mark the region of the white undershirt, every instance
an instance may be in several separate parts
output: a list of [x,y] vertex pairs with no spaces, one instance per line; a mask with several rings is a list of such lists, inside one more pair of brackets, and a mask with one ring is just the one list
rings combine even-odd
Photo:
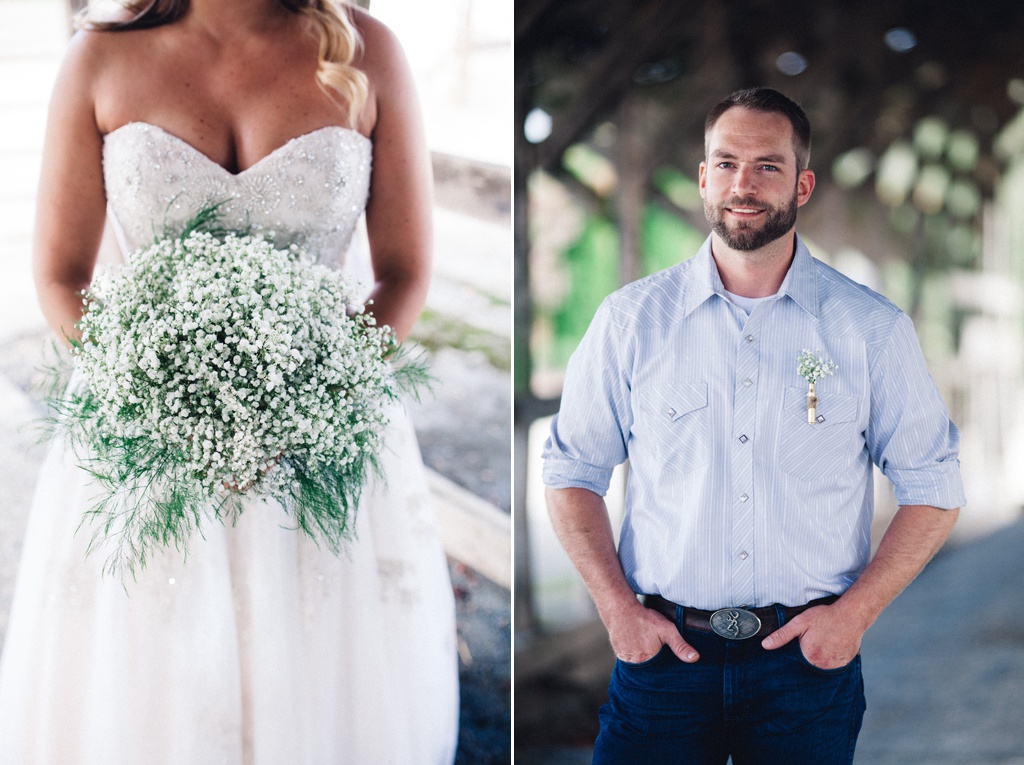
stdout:
[[749,316],[757,305],[775,296],[757,297],[745,297],[730,292],[726,289],[726,294],[730,301],[739,307]]

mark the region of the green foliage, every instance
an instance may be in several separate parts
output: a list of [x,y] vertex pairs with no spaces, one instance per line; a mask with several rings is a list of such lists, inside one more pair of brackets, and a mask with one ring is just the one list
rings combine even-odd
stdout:
[[[592,215],[585,223],[580,238],[564,252],[568,289],[565,298],[553,315],[554,343],[548,354],[538,353],[538,360],[562,368],[579,343],[603,299],[621,286],[618,227],[606,218]],[[650,203],[645,207],[641,228],[641,275],[647,275],[672,266],[694,255],[703,242],[704,236],[683,220],[657,203]]]
[[510,371],[510,351],[508,339],[459,319],[427,308],[423,311],[412,332],[412,339],[432,352],[445,348],[453,348],[464,351],[482,353],[493,368],[503,371]]
[[604,217],[592,216],[587,219],[580,237],[565,253],[565,263],[568,270],[569,290],[559,310],[554,314],[555,344],[552,361],[559,366],[563,366],[583,336],[598,307],[605,297],[620,286],[617,228]]
[[705,236],[675,214],[654,203],[649,203],[645,209],[642,232],[642,265],[645,274],[651,274],[677,264],[694,256],[704,241]]

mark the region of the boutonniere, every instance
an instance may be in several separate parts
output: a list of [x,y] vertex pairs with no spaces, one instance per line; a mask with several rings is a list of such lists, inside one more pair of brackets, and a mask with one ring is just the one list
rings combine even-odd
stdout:
[[815,383],[823,377],[834,374],[838,367],[833,361],[825,359],[804,348],[798,357],[797,371],[808,383],[808,392],[806,398],[808,424],[816,424],[816,409],[818,401],[815,391]]

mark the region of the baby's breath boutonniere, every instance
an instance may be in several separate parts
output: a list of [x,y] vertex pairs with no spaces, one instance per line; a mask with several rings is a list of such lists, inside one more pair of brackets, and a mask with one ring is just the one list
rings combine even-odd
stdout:
[[816,424],[816,409],[818,401],[815,391],[815,383],[823,377],[834,374],[838,367],[833,361],[826,359],[804,348],[798,357],[797,371],[808,383],[808,392],[806,398],[808,424]]

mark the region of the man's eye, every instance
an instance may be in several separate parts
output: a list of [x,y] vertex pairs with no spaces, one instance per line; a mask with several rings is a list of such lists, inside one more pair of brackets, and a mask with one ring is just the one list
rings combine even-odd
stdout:
[[777,166],[771,165],[765,165],[761,167],[766,171],[775,172],[779,172],[779,168]]

